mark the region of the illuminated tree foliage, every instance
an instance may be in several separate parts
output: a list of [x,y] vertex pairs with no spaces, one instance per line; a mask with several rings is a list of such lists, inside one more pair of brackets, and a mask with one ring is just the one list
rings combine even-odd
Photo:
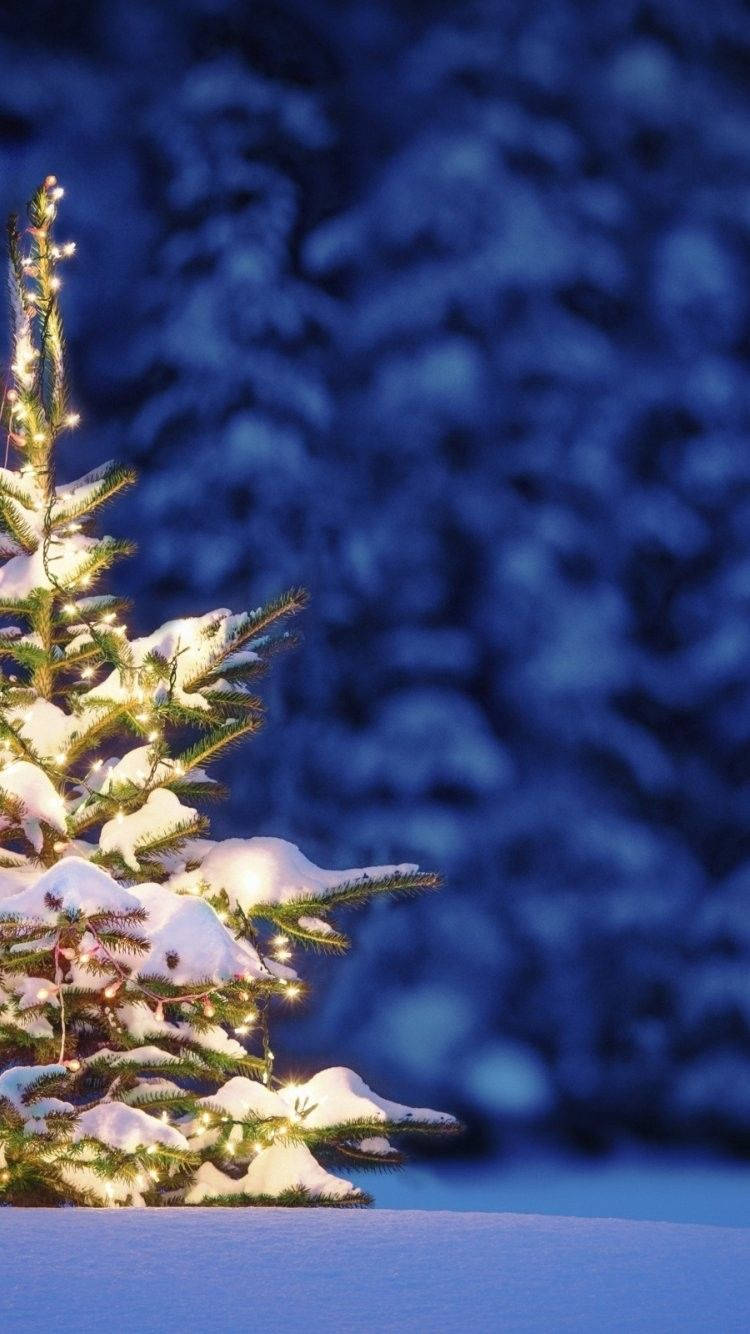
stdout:
[[276,1078],[269,1030],[273,1006],[292,1003],[306,991],[293,965],[294,946],[341,952],[347,945],[337,911],[382,896],[433,888],[437,879],[409,864],[325,872],[291,844],[273,837],[212,841],[198,804],[220,794],[208,766],[231,746],[260,727],[262,708],[254,686],[276,651],[292,642],[284,623],[305,601],[298,588],[251,612],[216,611],[168,622],[144,638],[129,638],[123,600],[99,591],[99,580],[129,544],[95,534],[92,521],[99,508],[134,481],[132,471],[110,462],[68,483],[57,480],[55,447],[79,422],[69,403],[57,268],[75,249],[52,236],[61,189],[49,176],[30,201],[26,229],[8,224],[13,357],[2,409],[7,433],[6,464],[0,471],[0,611],[8,622],[0,634],[0,915],[0,1186],[10,1204],[361,1204],[369,1197],[330,1169],[338,1163],[378,1166],[398,1163],[400,1134],[455,1129],[452,1117],[381,1099],[351,1070],[336,1067],[292,1083]]

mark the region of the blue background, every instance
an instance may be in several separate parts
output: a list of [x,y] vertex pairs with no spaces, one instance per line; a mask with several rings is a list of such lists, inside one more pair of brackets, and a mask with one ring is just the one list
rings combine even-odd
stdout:
[[276,665],[266,732],[224,764],[233,795],[213,818],[217,834],[281,834],[325,866],[412,859],[444,873],[447,889],[415,903],[377,905],[355,923],[356,948],[345,962],[314,960],[315,1003],[277,1042],[281,1069],[350,1062],[386,1094],[448,1107],[470,1120],[466,1151],[535,1137],[602,1151],[632,1139],[750,1149],[750,378],[750,11],[738,0],[626,0],[407,4],[402,0],[49,4],[31,0],[0,17],[0,205],[16,208],[50,170],[67,188],[60,233],[79,242],[63,291],[81,430],[60,448],[60,476],[72,477],[111,455],[137,464],[141,486],[109,514],[108,531],[136,536],[140,554],[115,579],[134,599],[133,634],[180,614],[251,605],[295,582],[311,589],[302,648]]

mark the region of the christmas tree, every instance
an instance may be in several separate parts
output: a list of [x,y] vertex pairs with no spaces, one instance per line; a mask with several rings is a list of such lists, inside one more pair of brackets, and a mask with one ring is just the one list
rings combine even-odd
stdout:
[[56,482],[55,446],[79,422],[69,403],[57,268],[75,246],[54,243],[53,229],[62,188],[49,176],[28,204],[28,228],[8,223],[13,360],[2,409],[7,431],[6,465],[0,471],[0,612],[15,621],[0,632],[0,650],[9,667],[0,682],[0,1188],[8,1204],[361,1204],[369,1197],[329,1169],[339,1163],[382,1166],[401,1160],[391,1136],[456,1128],[452,1117],[379,1098],[351,1069],[327,1069],[300,1083],[276,1078],[269,1026],[274,1004],[287,1005],[305,992],[293,965],[293,946],[341,952],[348,943],[335,917],[338,909],[436,886],[436,877],[406,865],[324,872],[281,838],[211,840],[195,803],[219,795],[220,786],[206,771],[211,762],[261,725],[261,704],[252,687],[276,651],[293,641],[283,624],[305,601],[296,589],[247,614],[220,610],[167,623],[146,637],[129,639],[122,599],[96,590],[100,579],[130,544],[92,533],[91,519],[102,505],[135,481],[131,471],[110,462],[67,484]]

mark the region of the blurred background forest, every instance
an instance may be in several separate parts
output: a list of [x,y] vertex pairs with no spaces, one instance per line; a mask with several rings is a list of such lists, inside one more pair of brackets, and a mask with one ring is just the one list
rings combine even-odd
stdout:
[[453,1109],[470,1121],[464,1152],[532,1137],[602,1151],[634,1139],[750,1152],[750,13],[743,0],[599,0],[275,0],[25,2],[0,13],[0,204],[11,209],[50,171],[66,186],[65,226],[79,246],[64,292],[80,430],[63,478],[114,455],[137,465],[142,484],[108,515],[108,531],[136,536],[140,553],[116,578],[136,601],[130,628],[142,632],[176,614],[251,605],[295,582],[311,589],[302,647],[279,663],[268,696],[269,727],[224,765],[233,795],[213,816],[218,834],[280,834],[326,867],[412,859],[443,872],[448,888],[417,903],[376,905],[355,926],[356,948],[345,962],[316,961],[314,999],[277,1042],[289,1066],[352,1062],[384,1092]]

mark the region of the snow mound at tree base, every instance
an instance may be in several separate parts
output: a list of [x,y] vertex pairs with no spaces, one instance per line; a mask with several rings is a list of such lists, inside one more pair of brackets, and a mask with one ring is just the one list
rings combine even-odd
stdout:
[[184,1327],[194,1334],[231,1334],[252,1327],[260,1304],[270,1328],[281,1331],[412,1331],[416,1334],[550,1332],[629,1334],[747,1334],[750,1305],[750,1231],[702,1226],[509,1214],[398,1212],[342,1213],[320,1209],[193,1209],[187,1210],[0,1210],[0,1250],[4,1258],[0,1321],[4,1334],[103,1333],[140,1334]]

